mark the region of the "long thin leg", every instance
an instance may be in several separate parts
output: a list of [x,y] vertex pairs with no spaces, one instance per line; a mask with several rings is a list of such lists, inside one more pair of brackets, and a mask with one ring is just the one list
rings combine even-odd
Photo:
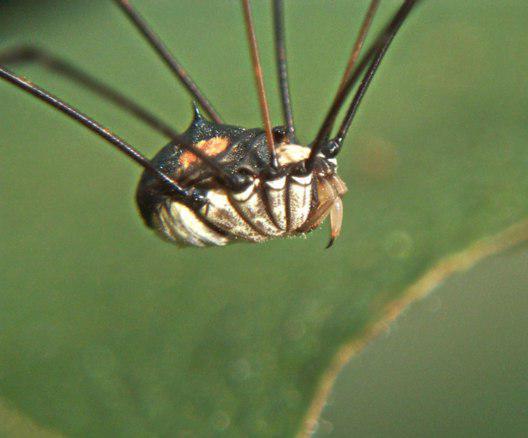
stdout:
[[218,177],[231,187],[237,188],[243,186],[244,180],[241,176],[228,174],[218,162],[190,144],[185,144],[178,133],[147,110],[122,94],[65,61],[39,48],[26,46],[22,46],[0,54],[0,65],[13,64],[24,62],[35,62],[84,86],[95,93],[109,100],[167,136],[173,141],[178,142],[180,146],[194,154],[208,166],[215,171]]
[[275,151],[274,142],[271,121],[269,111],[269,107],[267,102],[262,70],[261,66],[258,46],[256,38],[252,16],[251,8],[249,0],[242,0],[242,3],[247,33],[248,42],[250,46],[251,59],[253,66],[255,79],[258,91],[261,112],[267,139],[268,146],[272,160],[272,166],[277,169],[278,165]]
[[174,180],[154,166],[151,162],[132,146],[95,121],[51,94],[45,90],[5,69],[0,66],[0,78],[5,80],[36,97],[42,101],[55,108],[83,125],[90,130],[98,135],[141,166],[161,179],[171,191],[173,195],[181,199],[181,201],[194,206],[203,205],[205,201],[201,195],[195,191],[183,188],[177,184]]
[[287,137],[290,142],[296,142],[295,130],[292,107],[290,95],[288,76],[287,59],[285,40],[284,7],[283,0],[273,0],[274,29],[275,47],[277,63],[279,84],[281,99],[283,116],[287,127]]
[[417,0],[412,0],[406,2],[400,9],[396,15],[390,32],[374,58],[365,74],[359,87],[349,107],[342,123],[334,140],[338,147],[335,153],[337,154],[342,146],[344,139],[346,136],[359,106],[381,62],[396,34],[413,7],[417,4]]
[[[389,44],[412,9],[420,0],[406,0],[389,23],[384,29],[363,57],[348,79],[343,87],[338,91],[313,143],[310,155],[306,162],[306,166],[308,170],[313,169],[314,159],[328,141],[328,137],[337,116],[347,97],[362,73],[381,52],[383,50],[380,60],[386,52],[383,48],[388,40]],[[331,141],[333,156],[335,156],[341,147],[336,141]],[[357,103],[354,110],[357,109]],[[373,72],[375,74],[376,67]],[[361,95],[364,94],[365,89]]]
[[178,134],[173,128],[161,120],[146,109],[124,95],[85,72],[66,61],[40,48],[28,46],[20,46],[6,51],[0,54],[0,65],[13,65],[30,62],[34,62],[85,87],[101,97],[106,99],[135,116],[135,117],[144,122],[149,126],[170,138],[175,138]]
[[158,36],[150,28],[147,23],[132,6],[128,0],[113,0],[117,4],[145,38],[153,49],[154,49],[173,73],[178,77],[180,81],[208,115],[217,123],[222,123],[222,119],[209,101],[201,91],[183,67],[169,51]]
[[360,53],[369,30],[375,14],[379,6],[380,0],[372,0],[369,7],[362,24],[353,47],[352,51],[345,70],[343,74],[339,89],[343,88],[355,65]]

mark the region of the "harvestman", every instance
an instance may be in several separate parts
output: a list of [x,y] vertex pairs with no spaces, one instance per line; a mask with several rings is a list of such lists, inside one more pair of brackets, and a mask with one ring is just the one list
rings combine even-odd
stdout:
[[[291,104],[288,80],[283,4],[282,0],[272,0],[273,10],[275,49],[284,126],[272,127],[270,118],[249,0],[241,0],[264,128],[250,129],[224,124],[219,114],[181,65],[127,0],[115,0],[116,3],[186,88],[195,101],[194,119],[189,128],[181,134],[130,99],[68,63],[40,49],[29,47],[16,48],[0,55],[0,65],[33,61],[73,80],[112,102],[170,138],[170,142],[150,161],[128,143],[95,121],[38,86],[0,66],[0,77],[59,110],[97,134],[144,168],[136,196],[139,209],[145,223],[165,239],[180,245],[206,246],[227,244],[236,241],[261,242],[272,238],[299,235],[315,229],[329,216],[331,228],[330,246],[340,232],[343,214],[341,197],[346,193],[346,186],[337,174],[336,159],[360,103],[391,42],[412,9],[421,0],[405,0],[362,58],[358,58],[380,0],[371,0],[335,97],[314,140],[307,146],[298,144]],[[332,132],[338,115],[360,77],[360,82],[335,136]]]

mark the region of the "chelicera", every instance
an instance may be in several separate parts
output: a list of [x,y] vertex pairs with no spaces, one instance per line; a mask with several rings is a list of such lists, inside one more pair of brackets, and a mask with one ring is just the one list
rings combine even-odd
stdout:
[[[38,86],[0,66],[0,77],[61,111],[97,134],[144,168],[136,196],[139,209],[145,223],[165,239],[183,246],[218,246],[237,241],[259,242],[278,237],[287,237],[306,233],[316,228],[330,215],[330,245],[340,233],[343,215],[342,197],[348,191],[337,173],[337,157],[358,107],[391,42],[410,12],[419,0],[405,0],[362,57],[359,55],[380,0],[371,0],[334,100],[314,140],[308,145],[298,144],[289,91],[283,5],[282,0],[272,0],[275,46],[284,126],[272,127],[269,113],[249,0],[241,0],[264,127],[249,129],[226,124],[181,65],[127,0],[114,0],[117,4],[187,89],[195,101],[193,121],[187,130],[180,134],[138,104],[68,63],[40,49],[29,47],[16,48],[0,55],[0,64],[4,65],[32,61],[37,62],[75,81],[130,112],[138,118],[169,137],[171,141],[150,161],[129,144],[95,121]],[[354,87],[356,91],[337,130],[333,133],[337,118]]]

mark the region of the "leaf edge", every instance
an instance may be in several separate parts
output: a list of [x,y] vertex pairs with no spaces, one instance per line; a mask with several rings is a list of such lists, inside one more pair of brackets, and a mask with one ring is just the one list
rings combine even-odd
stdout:
[[389,302],[381,311],[380,317],[372,324],[367,326],[360,334],[355,336],[341,346],[331,360],[329,365],[323,373],[320,379],[310,405],[300,424],[300,429],[296,436],[298,438],[305,438],[311,436],[314,432],[327,399],[342,368],[373,339],[385,331],[392,322],[412,303],[428,296],[432,291],[453,274],[469,270],[477,264],[485,259],[528,241],[528,219],[524,219],[510,226],[497,234],[480,239],[464,250],[443,258],[404,291],[400,297]]

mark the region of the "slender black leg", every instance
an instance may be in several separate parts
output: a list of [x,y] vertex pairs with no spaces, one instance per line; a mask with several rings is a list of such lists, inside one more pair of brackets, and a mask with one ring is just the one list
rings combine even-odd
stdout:
[[133,115],[140,120],[146,123],[147,125],[170,138],[177,137],[178,133],[174,129],[154,115],[149,111],[124,95],[68,62],[38,47],[26,46],[19,46],[0,53],[0,65],[15,65],[23,63],[34,62],[51,71],[57,74],[65,77],[84,87]]
[[[342,129],[345,124],[349,126],[357,107],[392,40],[412,9],[420,0],[405,0],[404,4],[401,6],[389,24],[385,27],[351,74],[343,86],[339,90],[323,122],[315,139],[312,144],[312,149],[309,157],[306,162],[306,166],[308,170],[313,169],[314,160],[319,152],[323,151],[326,156],[335,156],[339,151],[342,145],[335,140],[327,141],[335,120],[347,97],[364,70],[369,67],[370,74],[366,74],[363,81],[364,85],[358,89],[357,102],[352,104],[348,111],[342,126]],[[350,122],[346,121],[350,118]],[[344,131],[348,130],[348,126]],[[374,61],[379,58],[377,62]]]
[[60,111],[83,125],[90,130],[98,135],[141,166],[158,177],[166,184],[172,195],[188,205],[195,207],[205,204],[205,200],[199,192],[183,188],[177,184],[174,180],[154,166],[151,162],[132,146],[95,121],[51,94],[45,90],[5,69],[0,66],[0,78],[31,94],[44,102]]
[[241,187],[245,183],[245,179],[238,175],[227,174],[220,164],[192,145],[183,143],[178,133],[147,110],[122,94],[65,61],[39,48],[24,46],[0,53],[0,65],[13,64],[28,62],[35,62],[54,72],[62,75],[85,87],[104,98],[108,99],[119,107],[127,111],[146,123],[153,128],[164,134],[172,140],[179,143],[181,147],[190,151],[216,172],[219,177],[228,185],[235,188]]
[[116,3],[145,38],[151,46],[158,54],[169,68],[176,74],[180,81],[208,115],[217,123],[222,124],[222,119],[209,101],[201,91],[183,67],[169,51],[158,36],[152,31],[145,20],[141,16],[133,7],[128,0],[114,0]]
[[295,130],[288,78],[287,57],[285,39],[284,8],[283,0],[273,0],[274,31],[275,47],[277,63],[279,84],[283,116],[287,129],[287,137],[289,141],[297,143],[295,134]]
[[336,136],[333,140],[336,143],[337,147],[334,153],[336,155],[340,150],[359,106],[381,62],[396,34],[413,7],[417,4],[417,0],[412,1],[407,1],[399,10],[390,26],[390,30],[384,42],[371,62],[353,99],[349,107]]

